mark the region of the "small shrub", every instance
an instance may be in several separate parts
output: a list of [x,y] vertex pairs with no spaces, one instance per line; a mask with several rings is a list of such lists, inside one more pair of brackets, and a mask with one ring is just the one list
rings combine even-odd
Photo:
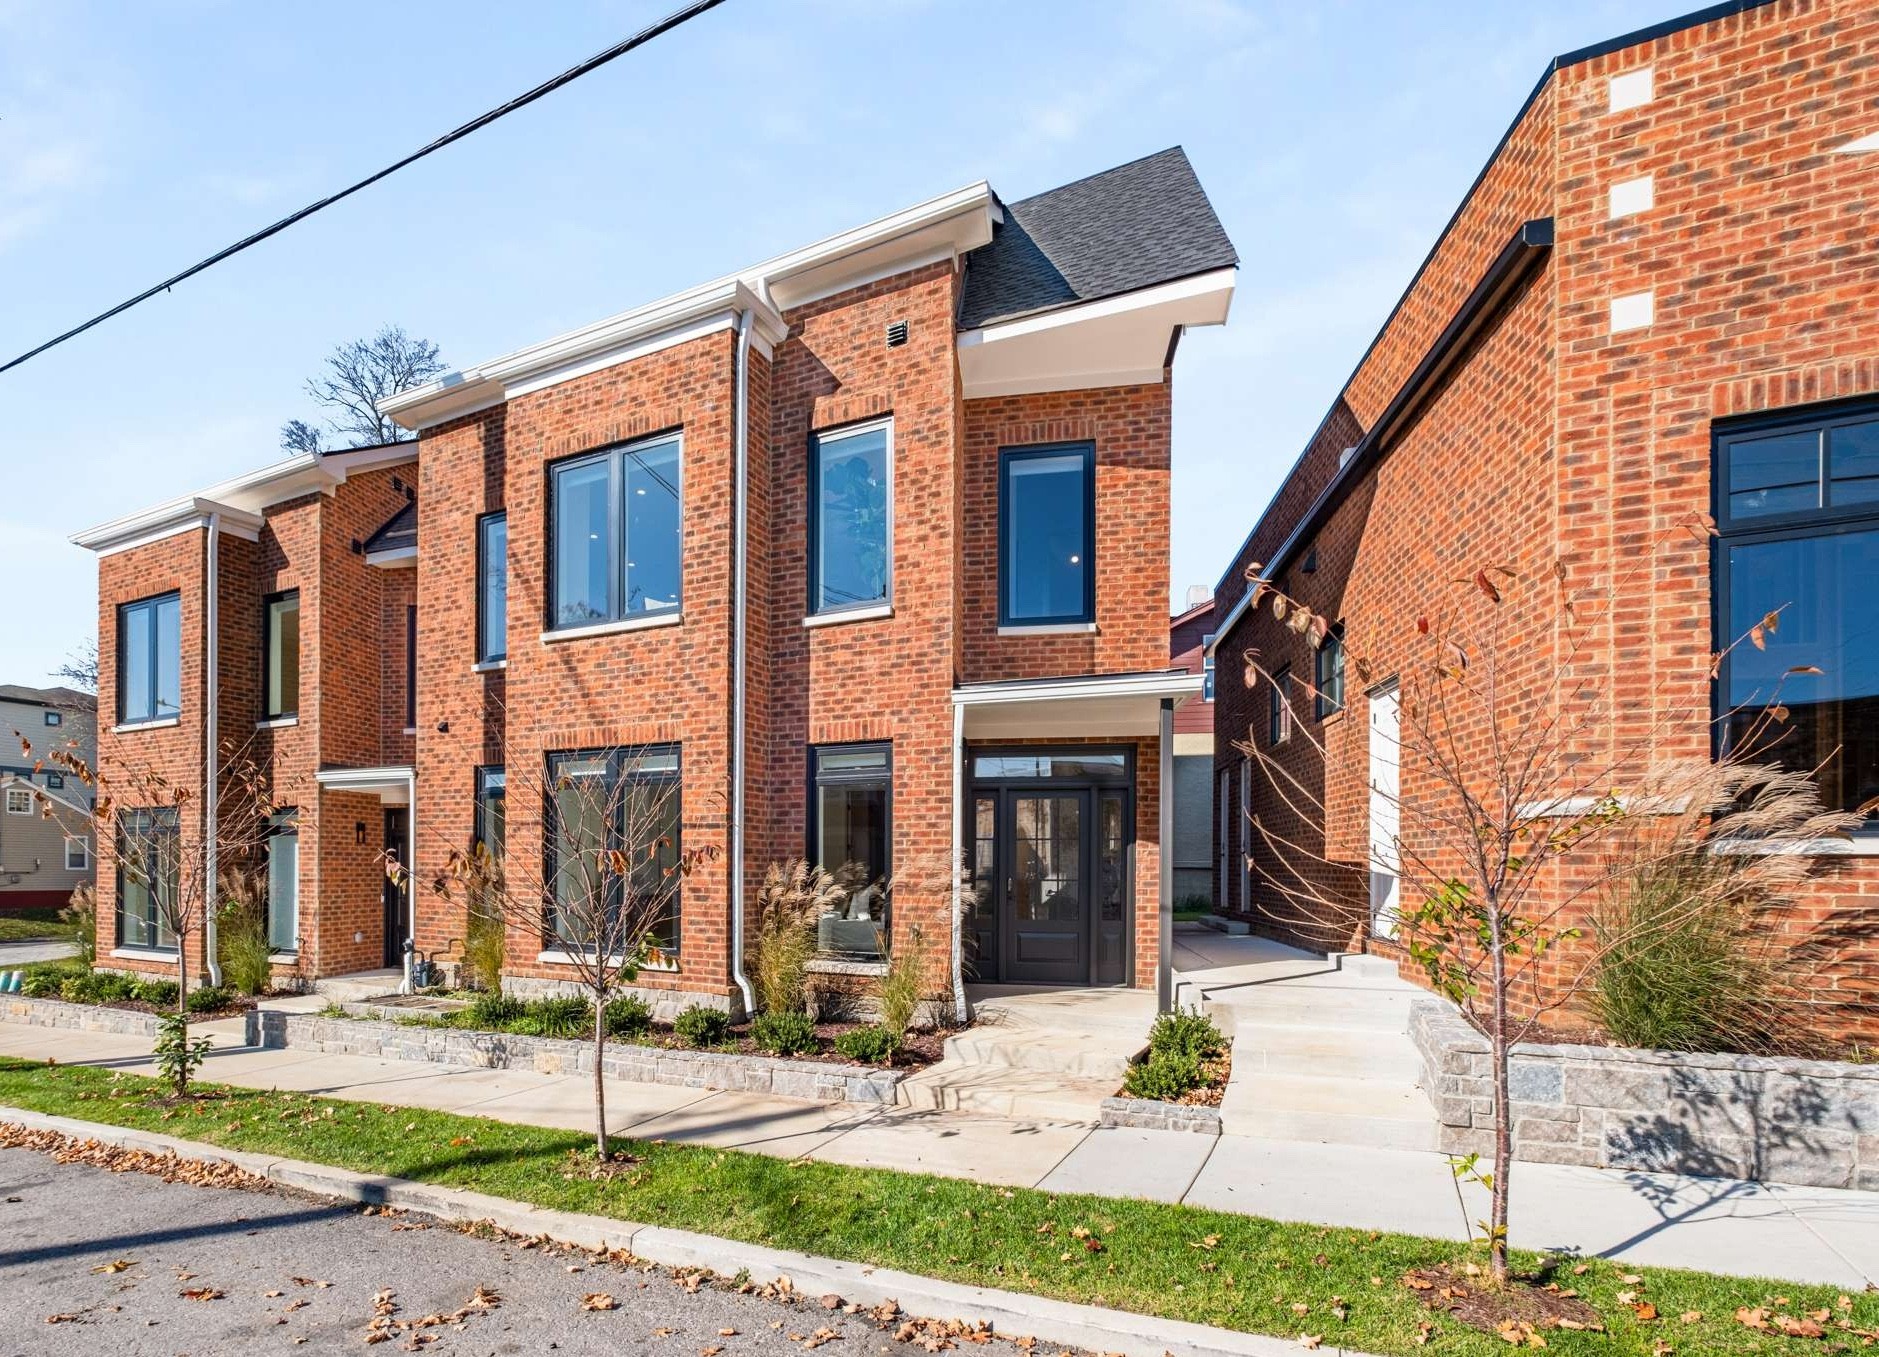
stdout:
[[523,1014],[509,1023],[509,1030],[518,1034],[558,1039],[570,1039],[592,1034],[593,1010],[590,1001],[578,996],[548,996],[525,1003]]
[[786,1056],[812,1050],[816,1044],[815,1024],[805,1012],[767,1012],[755,1019],[750,1028],[752,1039],[760,1049],[779,1055]]
[[47,971],[36,971],[27,974],[22,980],[21,992],[26,998],[48,998],[59,997],[63,978],[56,973]]
[[336,1001],[328,1001],[319,1011],[318,1016],[329,1019],[347,1019],[353,1016],[343,1003]]
[[186,1092],[189,1083],[201,1066],[212,1044],[209,1037],[190,1039],[186,1015],[172,1014],[162,1019],[154,1049],[155,1063],[160,1076],[171,1084],[175,1093],[180,1096]]
[[235,995],[227,986],[204,985],[189,994],[185,1005],[189,1013],[199,1014],[216,1011],[227,1007],[234,1001]]
[[674,1032],[688,1044],[696,1048],[705,1048],[720,1045],[727,1039],[730,1028],[729,1015],[722,1010],[702,1005],[693,1005],[680,1012],[674,1023]]
[[1188,1058],[1196,1063],[1223,1053],[1226,1048],[1225,1038],[1212,1018],[1195,1009],[1164,1014],[1156,1019],[1150,1033],[1149,1046],[1151,1059],[1158,1057]]
[[816,922],[819,915],[846,899],[848,888],[832,873],[799,859],[770,866],[758,895],[758,922],[751,948],[751,975],[760,1008],[767,1013],[796,1012],[805,1005],[805,968],[817,949]]
[[69,1003],[98,1004],[122,1001],[134,997],[134,981],[128,976],[102,972],[90,972],[64,979],[60,987],[60,997]]
[[217,952],[226,986],[243,994],[259,995],[268,989],[272,953],[267,935],[265,879],[257,872],[231,867],[221,873],[221,903],[217,917]]
[[1210,896],[1199,893],[1188,893],[1174,903],[1173,912],[1177,917],[1202,918],[1209,916],[1214,912],[1214,903]]
[[92,883],[82,883],[73,890],[68,903],[59,911],[59,919],[70,929],[73,943],[77,947],[79,959],[88,970],[96,961],[96,891]]
[[918,1011],[921,999],[923,936],[919,926],[915,924],[907,928],[905,941],[892,952],[887,971],[879,983],[881,1023],[893,1036],[897,1046],[902,1043]]
[[527,1010],[527,1005],[520,999],[497,990],[486,990],[476,995],[464,1012],[469,1026],[486,1030],[503,1030],[511,1023],[522,1017]]
[[501,982],[501,973],[505,958],[506,933],[502,917],[486,911],[473,903],[467,923],[462,958],[463,982],[469,987],[486,992],[499,990]]
[[837,1051],[848,1059],[862,1063],[884,1065],[890,1063],[900,1046],[900,1041],[883,1025],[871,1025],[851,1029],[837,1035],[834,1043]]
[[1124,1091],[1131,1098],[1174,1102],[1203,1083],[1199,1060],[1183,1055],[1151,1055],[1147,1061],[1131,1066],[1125,1078]]
[[648,1003],[636,995],[619,995],[610,1000],[605,1009],[606,1029],[609,1036],[620,1037],[629,1037],[642,1035],[649,1030],[652,1020],[652,1009]]
[[130,997],[158,1008],[175,1008],[178,990],[177,982],[170,980],[149,979],[134,981]]

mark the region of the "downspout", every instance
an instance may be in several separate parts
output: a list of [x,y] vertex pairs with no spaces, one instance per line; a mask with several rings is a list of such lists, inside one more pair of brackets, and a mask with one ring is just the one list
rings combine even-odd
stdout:
[[415,991],[413,972],[415,956],[415,910],[417,893],[415,872],[416,814],[416,776],[415,767],[404,775],[406,791],[407,823],[407,838],[404,853],[406,904],[406,936],[401,951],[403,970],[399,993],[408,995]]
[[1158,908],[1157,1013],[1170,1013],[1176,1008],[1176,979],[1173,966],[1175,944],[1173,918],[1174,883],[1173,878],[1174,791],[1173,732],[1174,700],[1164,697],[1160,704],[1158,732],[1158,855]]
[[731,893],[731,974],[740,992],[746,1015],[755,1014],[755,992],[744,970],[745,884],[746,689],[749,452],[748,439],[748,362],[753,316],[747,306],[739,315],[735,354],[734,443],[736,464],[733,611],[733,651],[730,856]]
[[962,801],[964,734],[964,706],[955,703],[953,707],[953,728],[951,748],[952,780],[952,820],[951,863],[952,885],[951,968],[955,1022],[962,1027],[966,1024],[969,1014],[963,974],[963,806]]
[[203,932],[206,971],[210,985],[221,986],[223,977],[219,961],[217,925],[219,810],[218,724],[219,720],[219,513],[208,514],[206,538],[207,546],[204,660],[205,776],[203,803],[205,846],[205,916]]

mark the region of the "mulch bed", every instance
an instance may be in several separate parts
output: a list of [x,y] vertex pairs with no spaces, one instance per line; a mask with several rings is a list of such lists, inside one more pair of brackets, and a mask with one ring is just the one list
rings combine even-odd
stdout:
[[[188,1016],[191,1022],[216,1020],[240,1015],[257,1006],[257,1002],[253,997],[243,995],[228,1004],[212,1010],[202,1011],[191,1011]],[[172,1015],[177,1011],[174,1004],[158,1006],[141,1000],[123,999],[84,1006],[124,1010],[166,1016]]]
[[1532,1341],[1552,1329],[1603,1331],[1603,1320],[1571,1287],[1565,1287],[1545,1276],[1513,1276],[1506,1287],[1493,1288],[1483,1270],[1471,1266],[1465,1268],[1435,1267],[1412,1270],[1403,1277],[1403,1285],[1417,1294],[1428,1309],[1448,1314],[1469,1326],[1518,1346],[1544,1346],[1544,1339]]
[[[733,1027],[728,1042],[712,1049],[734,1053],[856,1067],[858,1063],[839,1053],[833,1043],[837,1036],[868,1024],[850,1023],[821,1023],[815,1028],[819,1049],[780,1057],[758,1047],[749,1035],[747,1026]],[[921,1069],[942,1059],[945,1040],[954,1033],[952,1029],[935,1029],[927,1031],[911,1031],[888,1066],[858,1066],[864,1068]],[[696,1050],[669,1028],[656,1028],[633,1038],[610,1038],[610,1042],[620,1042],[677,1050]]]

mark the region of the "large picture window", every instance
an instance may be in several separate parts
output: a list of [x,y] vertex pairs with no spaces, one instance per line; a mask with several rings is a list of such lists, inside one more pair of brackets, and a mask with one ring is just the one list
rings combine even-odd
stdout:
[[298,952],[298,844],[297,811],[287,810],[270,817],[265,845],[267,893],[267,934],[270,951],[282,953]]
[[118,610],[118,720],[125,723],[171,719],[181,716],[180,633],[180,594],[172,593],[121,605]]
[[1094,621],[1094,445],[1076,444],[1002,450],[999,473],[999,552],[1000,626],[1016,626],[1088,623]]
[[264,651],[263,716],[270,721],[297,716],[300,665],[300,597],[297,590],[267,596],[263,605]]
[[551,628],[565,629],[676,612],[681,603],[681,477],[680,438],[674,434],[575,458],[551,467]]
[[[554,753],[548,756],[547,844],[551,899],[546,942],[565,950],[592,950],[598,941],[617,948],[632,944],[630,934],[643,925],[650,944],[666,954],[676,954],[679,942],[679,875],[681,816],[680,757],[677,745]],[[628,867],[624,874],[610,869],[622,855]]]
[[506,513],[493,513],[478,519],[477,592],[477,655],[479,663],[492,663],[506,658],[507,556]]
[[[1799,771],[1817,771],[1824,803],[1830,808],[1852,810],[1879,796],[1879,619],[1872,602],[1873,581],[1879,580],[1879,402],[1801,417],[1733,424],[1715,432],[1717,651],[1726,651],[1716,687],[1723,748]],[[1758,646],[1741,642],[1771,614]]]
[[122,811],[117,817],[115,861],[116,890],[116,937],[118,946],[169,949],[177,945],[170,923],[174,919],[179,875],[179,816],[174,807]]
[[811,833],[812,861],[837,877],[846,889],[843,901],[818,921],[818,947],[826,953],[870,957],[880,956],[890,926],[888,884],[891,861],[891,746],[883,744],[821,746],[812,750],[813,799]]
[[812,444],[812,481],[811,612],[826,613],[888,602],[891,588],[891,421],[881,421],[817,435]]

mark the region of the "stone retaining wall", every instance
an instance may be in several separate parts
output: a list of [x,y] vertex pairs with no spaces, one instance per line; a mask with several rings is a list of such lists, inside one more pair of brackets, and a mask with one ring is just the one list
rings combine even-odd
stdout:
[[1188,1132],[1218,1136],[1221,1132],[1220,1108],[1123,1097],[1110,1097],[1103,1100],[1100,1110],[1100,1125],[1107,1127],[1127,1127]]
[[157,1035],[160,1015],[141,1011],[66,1002],[61,1000],[29,998],[18,994],[0,995],[0,1020],[44,1027],[111,1034],[153,1037]]
[[[248,1044],[482,1068],[516,1068],[551,1074],[592,1075],[594,1054],[588,1042],[257,1010],[247,1015]],[[604,1071],[608,1077],[645,1083],[756,1093],[820,1101],[893,1105],[902,1071],[734,1053],[658,1048],[613,1040],[608,1043]]]
[[[1692,1174],[1840,1188],[1879,1189],[1879,1066],[1720,1054],[1693,1054],[1595,1046],[1522,1044],[1512,1052],[1509,1075],[1517,1160]],[[1410,1029],[1423,1063],[1423,1084],[1436,1108],[1443,1152],[1490,1152],[1493,1102],[1487,1043],[1445,1002],[1429,999],[1413,1005]]]

